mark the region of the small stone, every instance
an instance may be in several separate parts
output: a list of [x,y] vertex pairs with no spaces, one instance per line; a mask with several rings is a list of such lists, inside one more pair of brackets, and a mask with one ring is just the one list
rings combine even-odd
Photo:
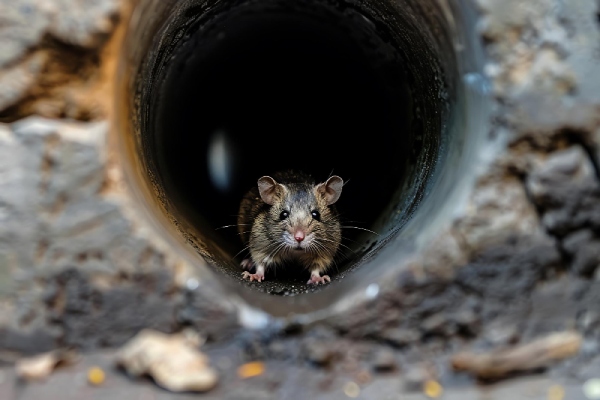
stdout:
[[16,365],[16,372],[19,377],[26,380],[43,380],[52,373],[58,361],[55,351],[42,354],[32,357],[19,360]]
[[344,386],[343,390],[346,396],[352,398],[356,398],[358,397],[360,393],[360,389],[359,385],[355,382],[350,381],[352,382],[347,382]]
[[370,373],[366,370],[362,370],[355,374],[356,381],[360,384],[364,385],[372,381],[372,377]]
[[579,353],[583,340],[582,335],[574,330],[553,333],[526,343],[522,343],[511,347],[502,347],[483,353],[476,353],[465,351],[453,355],[450,360],[452,367],[455,371],[467,371],[478,378],[483,379],[498,379],[519,372],[526,372],[548,367],[557,362],[571,358]]
[[421,391],[423,388],[426,381],[430,378],[429,374],[426,369],[420,366],[411,366],[408,370],[404,377],[404,384],[406,391],[411,392]]
[[374,356],[372,365],[373,365],[374,370],[382,372],[395,370],[397,367],[397,363],[396,358],[394,352],[388,349],[383,349],[377,351]]
[[445,329],[447,326],[448,321],[446,317],[443,313],[439,313],[431,316],[424,320],[422,324],[422,328],[427,332],[441,334],[445,333]]
[[565,397],[565,391],[564,387],[555,384],[555,385],[550,386],[548,390],[548,400],[563,400]]
[[396,328],[392,328],[384,331],[381,336],[384,340],[388,341],[390,344],[401,347],[419,341],[421,337],[421,333],[414,329]]
[[598,314],[594,311],[588,310],[583,313],[579,319],[578,322],[581,328],[584,332],[588,331],[592,328],[596,327],[600,319]]
[[126,344],[119,352],[117,356],[117,364],[123,367],[130,375],[139,376],[147,374],[151,376],[158,385],[173,392],[197,391],[206,391],[211,389],[216,385],[218,378],[216,371],[209,367],[207,357],[196,349],[198,341],[186,334],[181,333],[170,335],[151,330],[143,330]]
[[323,366],[327,365],[335,358],[336,352],[330,343],[319,342],[315,341],[311,341],[310,343],[305,346],[306,354],[306,359],[318,365]]
[[282,358],[286,356],[286,346],[280,341],[275,341],[268,345],[269,355],[278,358]]
[[570,255],[575,255],[583,245],[593,240],[594,235],[592,231],[588,229],[583,229],[574,232],[564,237],[562,241],[562,246],[565,251]]
[[471,310],[462,310],[455,314],[454,320],[462,330],[468,333],[473,335],[477,333],[480,329],[479,318],[477,314]]
[[484,335],[486,341],[495,346],[509,344],[517,341],[519,337],[519,333],[517,327],[513,325],[509,324],[494,324],[487,329]]
[[31,357],[20,359],[15,365],[17,376],[23,379],[32,381],[39,380],[43,380],[53,372],[59,364],[70,364],[76,361],[76,353],[69,351],[56,350]]

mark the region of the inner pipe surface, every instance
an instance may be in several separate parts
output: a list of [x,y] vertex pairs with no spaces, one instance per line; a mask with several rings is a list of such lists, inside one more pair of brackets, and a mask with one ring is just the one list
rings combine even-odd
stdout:
[[[474,19],[467,6],[430,1],[360,2],[252,0],[203,2],[146,0],[139,3],[125,47],[130,46],[120,78],[123,90],[121,136],[126,138],[124,163],[129,163],[133,182],[151,212],[160,224],[171,223],[165,232],[176,232],[192,251],[208,263],[222,280],[224,285],[274,314],[269,299],[240,285],[289,299],[278,311],[312,311],[326,307],[356,283],[377,279],[377,273],[417,245],[444,216],[445,203],[451,200],[478,140],[468,136],[474,123],[466,111],[479,94],[464,91],[461,70],[475,70],[481,54],[463,52],[477,46],[466,39]],[[235,224],[240,198],[261,177],[288,168],[301,169],[323,182],[333,172],[348,181],[338,204],[344,225],[376,231],[377,235],[358,229],[344,229],[344,248],[331,271],[332,283],[319,293],[306,285],[307,271],[279,270],[261,283],[247,283],[241,279],[242,244],[235,228],[219,228]]]
[[[297,169],[311,174],[322,183],[333,172],[349,181],[337,206],[347,227],[371,228],[385,206],[392,201],[398,184],[405,179],[406,167],[418,154],[414,139],[413,103],[405,71],[405,64],[397,50],[378,36],[375,25],[354,10],[341,11],[327,3],[263,1],[237,5],[200,16],[186,32],[166,71],[164,80],[158,89],[161,95],[155,103],[155,123],[148,128],[149,142],[153,140],[152,153],[164,189],[182,216],[201,230],[199,241],[212,242],[226,252],[225,257],[214,257],[213,264],[238,279],[240,272],[239,263],[246,254],[233,258],[243,247],[235,227],[240,199],[259,177],[288,169]],[[282,267],[267,273],[267,282],[251,286],[271,292],[286,294],[305,290],[306,270]],[[341,269],[364,252],[360,229],[344,228],[344,245],[336,262]],[[289,287],[272,286],[272,282],[284,282]],[[211,160],[212,152],[219,152],[219,160]],[[378,235],[372,234],[372,244]]]

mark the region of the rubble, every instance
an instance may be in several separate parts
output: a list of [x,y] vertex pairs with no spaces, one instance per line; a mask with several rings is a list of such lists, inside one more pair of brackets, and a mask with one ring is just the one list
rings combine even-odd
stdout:
[[56,350],[34,356],[20,359],[16,362],[15,369],[18,377],[28,381],[38,381],[46,379],[55,369],[60,364],[69,364],[74,363],[77,358],[76,354],[71,351]]
[[478,354],[466,352],[456,354],[452,357],[451,362],[454,369],[460,371],[466,371],[482,379],[496,379],[504,377],[516,372],[530,371],[549,366],[556,362],[573,356],[577,354],[582,343],[582,336],[576,332],[558,332],[528,343],[522,344],[507,348],[495,350],[491,352]]
[[199,343],[197,338],[192,338],[182,333],[169,335],[156,331],[144,330],[126,344],[119,352],[116,359],[117,364],[125,369],[128,374],[137,377],[144,375],[150,375],[158,385],[170,391],[177,392],[197,391],[202,392],[207,391],[215,387],[218,381],[218,373],[210,367],[208,358],[197,349]]

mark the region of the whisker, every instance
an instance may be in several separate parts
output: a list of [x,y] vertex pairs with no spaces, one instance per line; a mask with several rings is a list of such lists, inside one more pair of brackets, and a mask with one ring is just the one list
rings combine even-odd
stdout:
[[340,246],[342,246],[348,250],[353,253],[354,253],[356,252],[349,247],[341,243],[340,242]]
[[[323,243],[319,243],[319,241],[317,240],[313,242],[316,246],[321,248],[321,254],[327,252],[328,249],[327,248]],[[332,259],[332,262],[335,268],[337,273],[339,273],[339,266],[336,261],[334,256]],[[325,239],[323,238],[322,238],[320,239]]]
[[[325,238],[319,238],[319,240],[328,241],[326,242],[336,243],[336,241],[331,239]],[[354,252],[353,250],[346,245],[340,242],[339,245],[344,247],[353,252]]]
[[371,233],[372,233],[379,236],[379,234],[371,230],[364,228],[357,227],[353,226],[342,226],[342,228],[351,228],[365,231]]
[[284,245],[285,247],[285,243],[281,243],[277,246],[276,246],[274,250],[269,254],[269,258],[272,259],[274,258],[278,251],[279,252]]
[[314,244],[316,249],[318,249],[317,252],[318,254],[322,256],[326,256],[328,251],[328,249],[324,244],[319,242],[318,240],[314,240],[312,244]]
[[242,226],[249,225],[251,224],[233,224],[231,225],[227,225],[216,228],[214,229],[217,230],[228,228]]
[[233,257],[234,259],[239,255],[246,250],[247,250],[251,247],[249,245],[245,247]]
[[267,258],[271,258],[275,255],[273,253],[277,251],[278,251],[279,247],[283,245],[285,245],[285,243],[280,243],[274,242],[276,243],[271,243],[266,247],[265,251],[268,251]]
[[364,221],[352,220],[345,220],[342,222],[347,223],[357,223],[362,224],[366,223]]

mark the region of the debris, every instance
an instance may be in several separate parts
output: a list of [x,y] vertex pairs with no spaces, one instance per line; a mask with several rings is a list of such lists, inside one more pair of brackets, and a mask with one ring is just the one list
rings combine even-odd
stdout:
[[454,320],[462,332],[463,334],[472,335],[476,335],[480,330],[480,320],[478,315],[472,310],[468,309],[463,310],[459,311],[454,315]]
[[258,376],[263,374],[265,370],[265,365],[261,362],[252,362],[241,365],[237,371],[239,377],[243,379]]
[[317,340],[310,340],[305,344],[306,359],[311,362],[319,366],[327,366],[337,357],[338,353],[336,347],[330,342],[324,342]]
[[394,352],[388,349],[381,349],[376,352],[373,358],[373,362],[372,363],[374,370],[381,372],[391,371],[397,368],[397,364]]
[[417,330],[404,328],[393,328],[382,331],[381,338],[385,340],[394,346],[401,347],[419,341],[421,337],[421,333]]
[[593,378],[586,381],[583,386],[582,389],[586,397],[591,400],[596,400],[600,399],[600,379],[598,378]]
[[19,377],[23,379],[32,381],[44,379],[52,373],[59,364],[71,363],[75,361],[76,357],[75,352],[60,350],[53,351],[26,358],[19,359],[16,364],[16,372]]
[[428,380],[432,380],[432,374],[423,366],[419,365],[409,367],[409,368],[404,376],[404,382],[405,390],[409,392],[414,392],[424,389],[425,384]]
[[356,398],[359,396],[360,392],[360,388],[358,384],[356,382],[350,381],[345,384],[343,388],[344,394],[348,397],[352,398]]
[[564,400],[565,396],[565,388],[560,385],[555,384],[555,385],[550,386],[548,390],[548,397],[547,395],[548,400]]
[[97,367],[93,367],[88,370],[87,378],[89,383],[95,386],[102,384],[105,380],[105,374],[103,370],[101,368]]
[[578,353],[582,342],[580,333],[568,331],[566,332],[555,333],[529,343],[505,349],[501,349],[482,354],[477,354],[466,352],[454,355],[451,360],[452,365],[455,370],[465,370],[483,379],[501,378],[511,373],[534,370],[548,366],[556,361],[568,358]]
[[438,398],[442,395],[443,391],[442,387],[437,381],[433,380],[426,380],[423,386],[423,391],[426,396],[430,398]]
[[208,366],[208,358],[197,349],[200,340],[197,336],[183,333],[169,335],[154,330],[143,330],[123,347],[117,355],[117,364],[121,366],[132,376],[150,375],[158,385],[173,392],[190,391],[206,391],[212,389],[217,383],[218,379],[217,372]]
[[372,377],[370,373],[368,371],[364,370],[360,371],[355,375],[355,377],[356,381],[360,384],[366,384],[372,381]]
[[485,328],[483,336],[488,343],[492,346],[502,346],[516,343],[519,339],[520,334],[516,325],[507,324],[503,321],[494,322]]
[[46,378],[54,369],[57,363],[57,359],[54,352],[51,352],[20,360],[16,365],[16,369],[18,376],[27,380],[40,380]]
[[287,354],[287,349],[285,345],[280,341],[274,341],[269,344],[268,348],[269,352],[269,355],[275,358],[285,358]]
[[425,319],[422,323],[422,327],[426,332],[438,334],[446,334],[446,332],[448,321],[447,317],[444,313],[440,312],[429,317]]

